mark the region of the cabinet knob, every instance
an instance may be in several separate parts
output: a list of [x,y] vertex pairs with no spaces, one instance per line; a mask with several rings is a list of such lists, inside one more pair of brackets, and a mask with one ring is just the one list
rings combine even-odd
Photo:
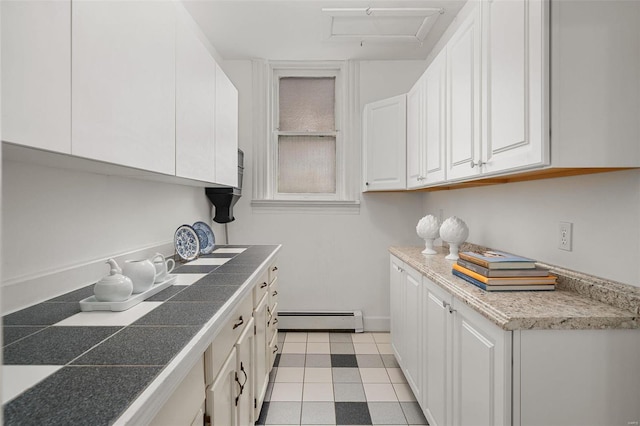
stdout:
[[365,185],[368,186],[369,184],[369,182],[365,182]]
[[471,161],[470,163],[470,167],[473,168],[476,166],[481,167],[487,164],[485,163],[487,162],[477,162]]

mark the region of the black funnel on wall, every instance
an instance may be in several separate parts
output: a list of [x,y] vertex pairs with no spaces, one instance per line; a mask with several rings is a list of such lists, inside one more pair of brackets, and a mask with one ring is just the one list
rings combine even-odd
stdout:
[[235,220],[233,213],[233,207],[241,196],[242,188],[243,168],[243,160],[244,156],[243,151],[238,150],[238,187],[227,187],[215,188],[211,187],[205,188],[206,195],[211,202],[215,207],[215,215],[213,220],[218,223],[227,223]]

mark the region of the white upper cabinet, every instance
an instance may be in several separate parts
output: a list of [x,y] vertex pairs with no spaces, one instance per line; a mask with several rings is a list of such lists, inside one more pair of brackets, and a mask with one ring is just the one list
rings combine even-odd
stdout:
[[216,65],[215,133],[215,161],[216,177],[215,182],[227,186],[237,187],[238,181],[238,92],[233,84],[220,67]]
[[55,0],[40,0],[36,1],[1,1],[2,58],[2,141],[64,153],[71,153],[71,1]]
[[480,145],[481,141],[480,125],[481,65],[481,32],[480,9],[479,4],[474,4],[471,13],[464,20],[447,45],[447,89],[448,93],[447,120],[447,169],[446,173],[448,179],[459,179],[479,174],[482,170],[479,166],[481,159]]
[[424,133],[425,153],[423,160],[423,185],[436,183],[444,181],[446,177],[446,135],[445,131],[446,121],[446,50],[443,50],[429,66],[425,74],[424,91]]
[[406,94],[397,96],[365,105],[363,114],[364,118],[363,129],[364,153],[365,162],[363,167],[365,180],[364,185],[364,190],[389,190],[406,189]]
[[423,156],[424,144],[424,93],[425,79],[423,75],[416,83],[407,95],[406,128],[406,149],[407,189],[417,188],[423,185],[424,177],[423,172],[424,166]]
[[486,173],[548,163],[547,133],[544,129],[548,124],[545,115],[545,67],[548,63],[543,58],[547,48],[542,44],[545,39],[545,23],[542,0],[492,0],[483,2],[483,53],[482,57],[483,71],[483,123],[482,172]]
[[640,167],[640,2],[619,0],[613,1],[583,1],[554,1],[550,2],[551,52],[551,152],[552,165],[563,167]]
[[215,133],[214,122],[215,114],[216,62],[194,32],[186,17],[177,20],[176,43],[176,176],[211,182],[215,182]]
[[171,175],[175,175],[175,41],[176,13],[173,2],[143,1],[74,1],[72,13],[72,154],[79,156]]
[[446,50],[443,50],[432,62],[425,72],[407,95],[407,188],[411,189],[423,187],[435,183],[444,181],[446,173],[445,158],[446,94]]

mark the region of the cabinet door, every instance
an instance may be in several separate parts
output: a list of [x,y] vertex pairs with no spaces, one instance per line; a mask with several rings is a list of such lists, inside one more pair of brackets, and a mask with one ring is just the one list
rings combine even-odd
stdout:
[[501,329],[456,300],[454,304],[453,325],[453,368],[452,372],[453,410],[453,425],[459,426],[468,425],[511,425],[511,333]]
[[403,365],[402,355],[404,352],[403,348],[404,338],[403,312],[404,294],[404,264],[400,260],[391,255],[390,262],[390,328],[391,342],[395,356],[399,364]]
[[548,132],[544,128],[548,123],[543,117],[545,96],[543,91],[545,74],[542,69],[546,62],[543,58],[544,25],[544,2],[536,0],[493,0],[482,3],[483,13],[482,21],[483,25],[483,148],[482,157],[484,173],[536,165],[549,159],[544,157],[548,151],[545,136]]
[[268,361],[268,354],[267,323],[268,319],[267,312],[267,301],[268,297],[266,293],[263,293],[263,297],[254,309],[253,316],[254,316],[255,334],[254,356],[253,360],[254,370],[254,395],[255,401],[254,418],[258,418],[268,383],[270,366],[267,365]]
[[424,102],[424,152],[423,156],[424,166],[423,170],[424,176],[423,183],[430,184],[441,182],[445,180],[446,176],[445,154],[446,150],[445,130],[446,122],[446,48],[438,55],[430,65],[425,74],[423,104]]
[[423,385],[422,406],[429,424],[433,426],[441,426],[450,424],[451,394],[451,365],[450,361],[451,355],[451,317],[449,310],[452,300],[452,296],[439,288],[427,278],[423,276],[422,297],[423,319]]
[[422,395],[422,386],[421,382],[422,366],[422,326],[421,303],[422,275],[416,271],[410,268],[406,268],[404,299],[404,310],[403,308],[404,322],[403,337],[404,341],[403,348],[404,352],[403,357],[403,371],[416,399],[420,402]]
[[480,97],[481,91],[480,70],[481,45],[480,30],[480,6],[476,5],[469,16],[464,20],[447,45],[447,73],[448,99],[447,154],[447,179],[453,179],[462,178],[479,174],[481,168],[477,163],[481,162],[480,145],[481,140],[480,125]]
[[2,57],[2,140],[14,143],[58,152],[71,153],[71,1],[42,0],[38,1],[1,1]]
[[216,183],[233,187],[238,186],[238,112],[238,91],[220,67],[216,64],[216,92],[215,115],[215,155]]
[[254,395],[253,391],[254,387],[254,367],[253,363],[254,351],[254,320],[252,317],[235,345],[237,357],[236,371],[241,385],[241,392],[236,402],[237,408],[237,422],[238,426],[248,426],[254,424]]
[[79,156],[171,175],[175,174],[175,8],[171,2],[153,1],[74,1],[72,12],[72,154]]
[[365,105],[363,114],[364,118],[363,132],[365,167],[365,185],[364,190],[385,190],[406,189],[406,94]]
[[424,102],[424,88],[425,80],[422,76],[407,95],[406,137],[407,153],[406,151],[407,183],[407,189],[417,188],[423,185],[424,177],[423,172],[424,166],[423,161],[424,139],[424,110],[423,106]]
[[236,397],[240,395],[240,382],[236,370],[236,350],[234,347],[224,362],[216,378],[207,391],[206,406],[206,413],[210,417],[212,426],[233,426],[237,425],[236,411]]
[[190,27],[189,22],[185,22],[186,17],[177,20],[176,39],[176,175],[182,177],[215,183],[215,150],[214,131],[216,63],[212,56]]

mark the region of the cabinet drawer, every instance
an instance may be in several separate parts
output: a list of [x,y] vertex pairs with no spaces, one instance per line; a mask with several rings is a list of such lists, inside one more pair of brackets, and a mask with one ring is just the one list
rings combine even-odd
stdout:
[[268,284],[269,286],[269,275],[267,270],[262,274],[261,274],[255,285],[253,289],[253,307],[256,308],[263,297],[269,289]]
[[273,263],[272,263],[269,268],[268,271],[268,275],[269,283],[273,282],[277,277],[278,275],[278,270],[277,261]]
[[229,354],[248,323],[252,317],[252,297],[246,297],[236,309],[212,343],[207,349],[205,353],[205,363],[206,385],[211,384],[218,373],[222,364]]

